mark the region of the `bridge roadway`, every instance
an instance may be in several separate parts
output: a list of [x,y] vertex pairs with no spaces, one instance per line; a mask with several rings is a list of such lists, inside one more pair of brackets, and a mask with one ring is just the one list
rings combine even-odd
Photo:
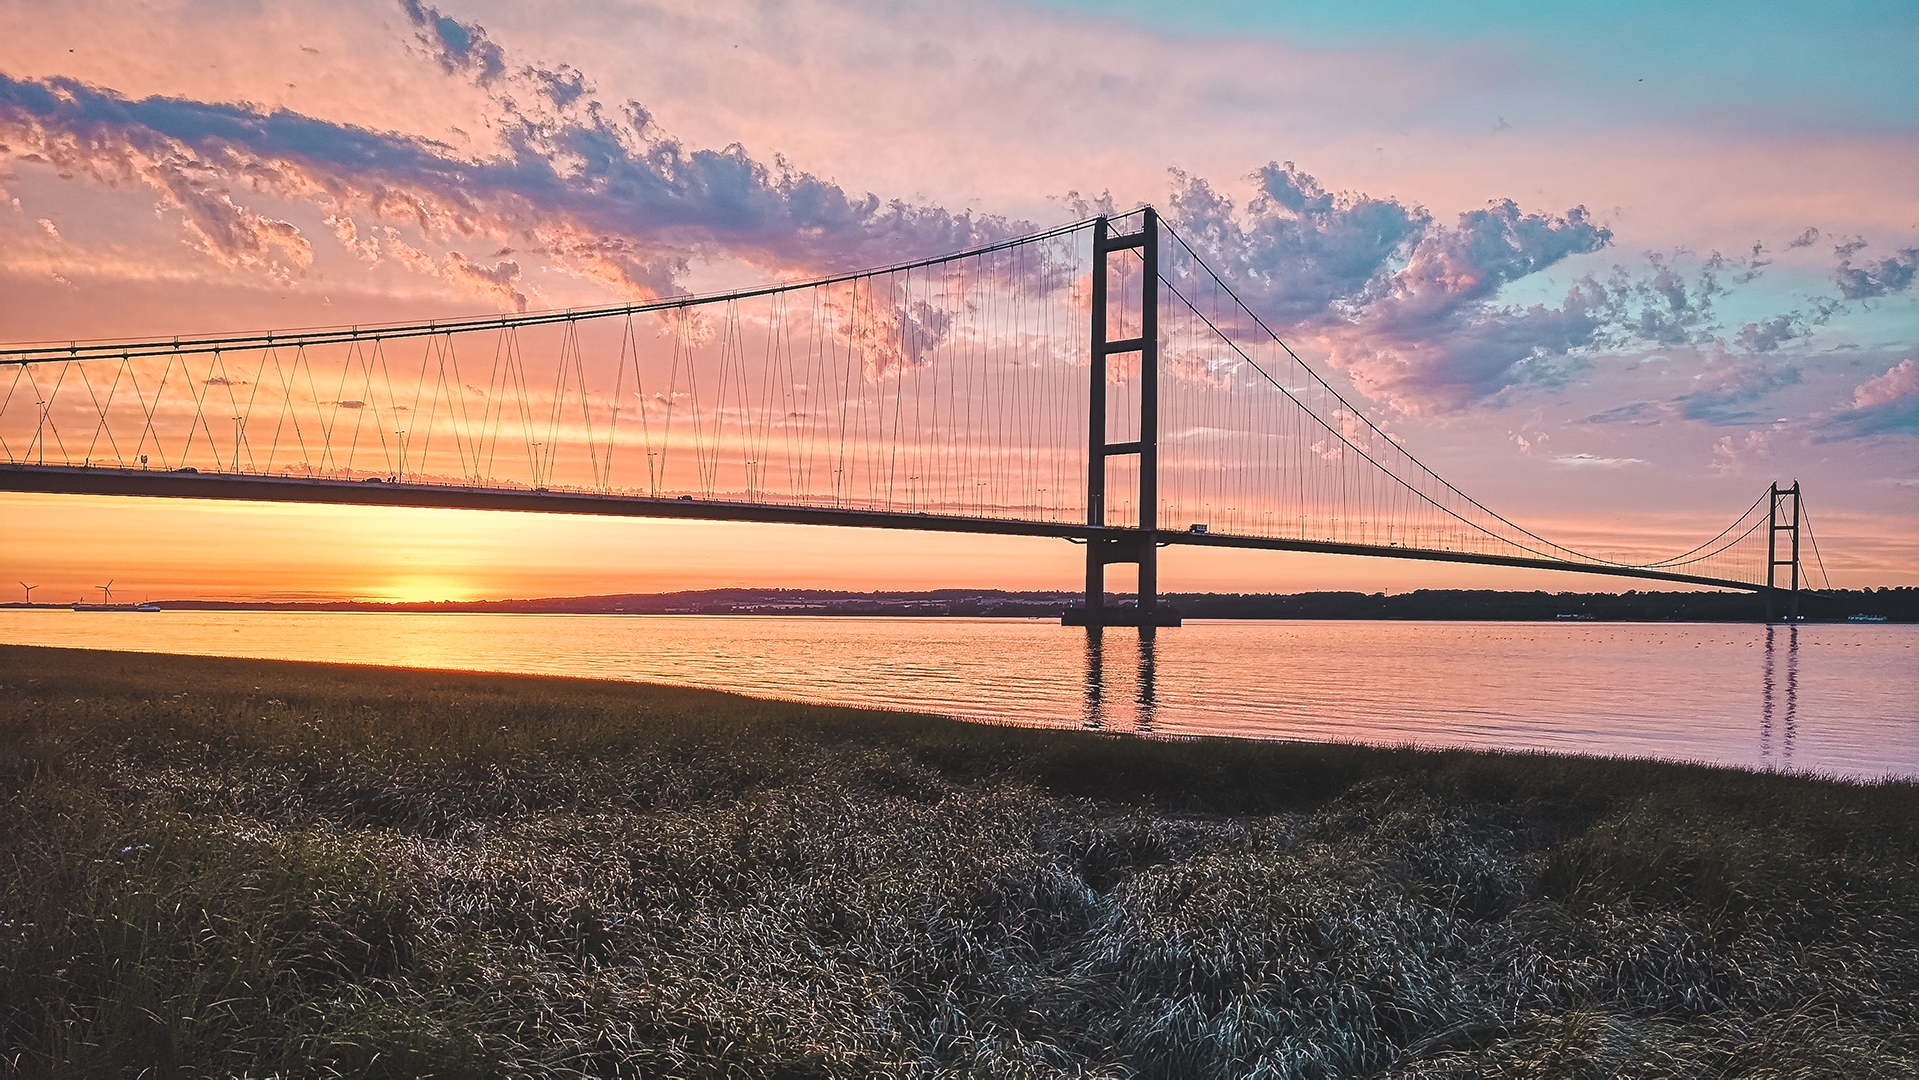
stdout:
[[[137,496],[238,501],[464,509],[624,517],[816,525],[1056,538],[1084,543],[1105,541],[1136,546],[1142,538],[1139,530],[1059,522],[687,498],[398,482],[308,478],[235,473],[133,470],[116,468],[0,463],[0,492]],[[1562,571],[1673,582],[1753,592],[1765,591],[1765,585],[1659,570],[1472,552],[1184,531],[1157,530],[1157,545],[1273,550],[1460,563]]]

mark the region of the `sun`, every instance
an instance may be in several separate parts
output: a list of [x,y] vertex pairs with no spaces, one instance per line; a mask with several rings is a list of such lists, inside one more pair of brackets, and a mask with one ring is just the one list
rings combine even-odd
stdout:
[[402,603],[416,603],[440,601],[465,601],[485,598],[482,590],[463,578],[437,575],[411,575],[382,582],[370,589],[361,599],[367,600]]

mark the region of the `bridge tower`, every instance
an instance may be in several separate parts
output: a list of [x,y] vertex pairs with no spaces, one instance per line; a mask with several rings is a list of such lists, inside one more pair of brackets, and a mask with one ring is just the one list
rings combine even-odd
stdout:
[[[1775,621],[1775,605],[1777,598],[1777,573],[1781,566],[1790,567],[1790,597],[1788,607],[1788,620],[1797,623],[1799,616],[1801,485],[1796,479],[1789,489],[1775,483],[1771,484],[1768,539],[1768,562],[1766,595],[1766,621]],[[1790,558],[1779,560],[1779,536],[1781,532],[1790,533]],[[1790,500],[1789,515],[1786,504]]]
[[[1138,233],[1115,235],[1104,216],[1094,222],[1090,317],[1090,369],[1087,526],[1107,531],[1107,459],[1127,455],[1138,455],[1137,528],[1110,530],[1112,534],[1087,540],[1084,624],[1094,633],[1107,624],[1138,625],[1142,636],[1150,638],[1158,625],[1177,625],[1177,619],[1159,607],[1157,596],[1158,345],[1159,225],[1155,209],[1144,208]],[[1109,259],[1114,253],[1137,249],[1142,263],[1139,337],[1108,340]],[[1107,429],[1108,357],[1130,353],[1140,354],[1138,440],[1109,444]],[[1138,564],[1137,610],[1125,613],[1104,608],[1105,566],[1129,562]]]

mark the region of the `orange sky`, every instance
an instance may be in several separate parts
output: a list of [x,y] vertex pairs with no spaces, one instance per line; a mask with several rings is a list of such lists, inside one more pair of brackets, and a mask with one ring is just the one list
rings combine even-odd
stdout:
[[[0,57],[0,341],[136,336],[407,320],[626,301],[656,288],[711,289],[815,272],[825,262],[886,251],[911,226],[998,214],[1050,226],[1076,217],[1070,194],[1110,193],[1118,207],[1218,194],[1222,221],[1249,224],[1255,207],[1326,255],[1303,278],[1338,262],[1360,216],[1314,231],[1277,211],[1256,170],[1292,161],[1324,182],[1328,204],[1429,215],[1431,239],[1508,198],[1528,214],[1589,214],[1612,238],[1601,248],[1551,256],[1492,292],[1470,292],[1499,263],[1454,267],[1414,285],[1470,302],[1395,326],[1341,319],[1379,296],[1431,300],[1392,276],[1410,260],[1404,249],[1300,319],[1292,343],[1376,421],[1467,493],[1521,524],[1578,548],[1668,555],[1712,535],[1772,481],[1804,480],[1831,582],[1846,587],[1919,584],[1919,392],[1895,376],[1919,354],[1919,304],[1909,283],[1919,244],[1919,140],[1881,44],[1854,76],[1805,58],[1758,66],[1680,35],[1628,48],[1632,69],[1573,56],[1546,23],[1429,37],[1384,26],[1315,42],[1289,31],[1279,5],[1260,28],[1228,35],[1016,2],[893,7],[805,0],[777,18],[748,0],[678,6],[445,2],[421,23],[387,0],[309,6],[180,0],[159,13],[102,0],[76,0],[12,20]],[[111,578],[121,599],[286,597],[501,598],[726,587],[1074,589],[1082,550],[1060,541],[773,526],[0,494],[0,585],[24,579],[40,601],[72,602]],[[1161,567],[1167,591],[1407,590],[1428,587],[1620,591],[1637,583],[1591,576],[1273,553],[1169,550]],[[1500,366],[1483,359],[1502,331],[1586,314],[1568,298],[1604,290],[1684,307],[1697,320]],[[75,86],[194,124],[246,113],[231,139],[64,129],[18,103]],[[614,221],[591,184],[568,187],[609,146],[631,182],[669,149],[713,203],[648,204]],[[1454,402],[1360,394],[1351,378],[1425,363],[1467,390]],[[1881,37],[1872,26],[1766,25],[1737,29],[1812,50]],[[799,221],[820,191],[873,209],[856,229]],[[433,36],[439,15],[465,28],[466,53]],[[485,191],[472,176],[519,157]]]

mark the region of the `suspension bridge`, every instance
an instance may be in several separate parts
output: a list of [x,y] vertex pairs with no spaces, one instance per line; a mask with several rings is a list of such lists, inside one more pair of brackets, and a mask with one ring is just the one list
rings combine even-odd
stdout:
[[[1799,485],[1772,485],[1715,537],[1667,557],[1640,563],[1574,550],[1512,522],[1448,483],[1299,359],[1190,243],[1148,207],[946,256],[824,279],[616,306],[424,322],[187,338],[29,343],[0,348],[0,490],[492,510],[867,527],[1060,538],[1086,546],[1085,606],[1064,613],[1069,624],[1159,626],[1178,621],[1158,600],[1157,551],[1170,545],[1264,549],[1548,569],[1764,592],[1796,615],[1806,522]],[[1136,603],[1109,603],[1105,567],[1137,564]]]

